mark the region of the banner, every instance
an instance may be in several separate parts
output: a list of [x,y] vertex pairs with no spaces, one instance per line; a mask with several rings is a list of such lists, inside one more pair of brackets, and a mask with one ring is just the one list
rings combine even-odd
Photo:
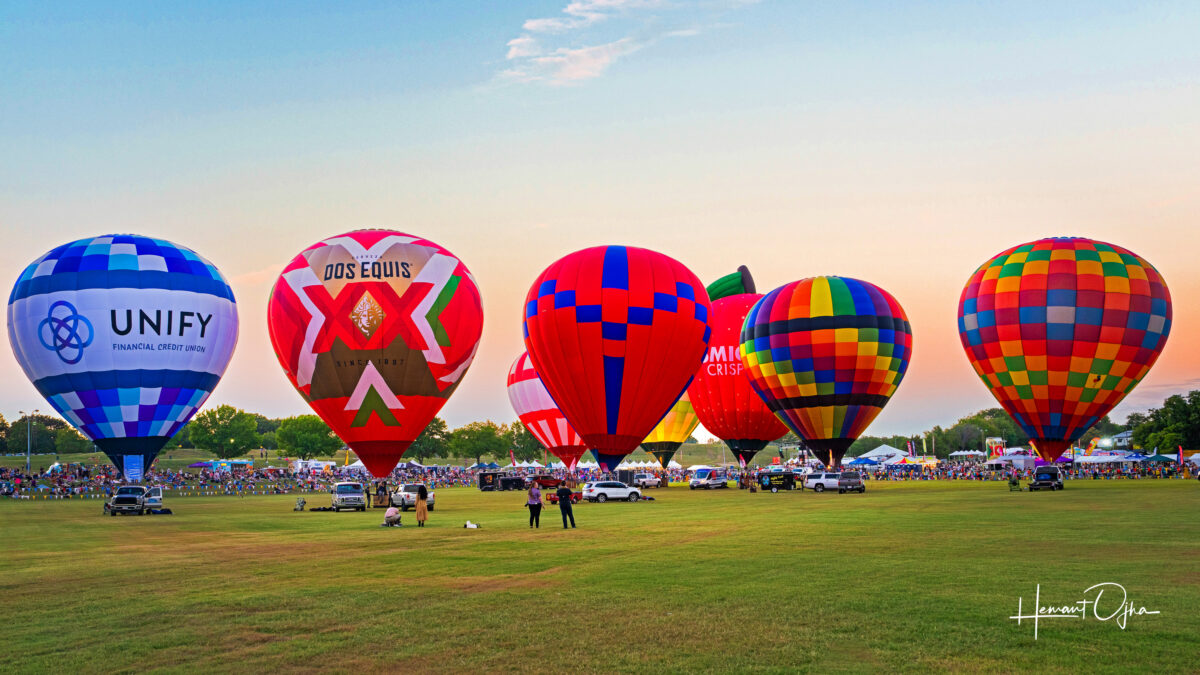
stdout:
[[999,437],[989,437],[985,439],[985,444],[989,459],[990,459],[1002,456],[1006,447],[1006,443],[1004,439]]
[[143,476],[143,455],[124,455],[124,474],[127,481],[135,483],[141,483]]

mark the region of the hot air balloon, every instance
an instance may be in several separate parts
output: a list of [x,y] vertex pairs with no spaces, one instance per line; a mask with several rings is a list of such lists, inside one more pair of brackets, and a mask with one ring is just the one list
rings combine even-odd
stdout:
[[967,282],[960,299],[958,324],[962,343],[975,370],[1003,407],[1031,438],[1043,460],[1053,461],[1121,400],[1144,378],[1165,345],[1172,323],[1172,306],[1166,283],[1150,263],[1121,247],[1085,238],[1047,238],[1008,249],[981,265]]
[[522,352],[510,369],[507,382],[507,390],[509,399],[521,422],[540,443],[552,454],[566,465],[567,469],[573,471],[587,448],[582,439],[569,424],[551,397],[531,363],[527,352]]
[[82,239],[59,246],[34,261],[22,272],[8,300],[8,325],[13,351],[28,377],[59,414],[102,449],[126,479],[137,483],[170,437],[190,420],[218,383],[234,350],[238,333],[238,318],[233,294],[226,280],[212,264],[186,247],[144,236],[115,234]]
[[645,438],[680,397],[701,363],[709,335],[708,319],[709,303],[703,286],[691,271],[670,257],[650,250],[621,246],[601,246],[572,253],[552,264],[536,279],[526,298],[524,325],[526,346],[538,374],[570,423],[596,453],[600,464],[610,471]]
[[751,308],[742,329],[740,355],[756,391],[781,421],[794,431],[827,467],[837,467],[848,448],[880,412],[902,380],[911,355],[912,333],[907,317],[898,302],[886,291],[868,282],[843,277],[829,276],[798,280],[771,291]]
[[[712,335],[704,361],[687,391],[700,422],[706,430],[725,442],[744,467],[768,442],[781,438],[788,431],[755,391],[741,359],[739,350],[742,325],[751,307],[763,296],[747,292],[712,298]],[[715,294],[736,289],[712,289]]]
[[686,391],[643,441],[641,447],[656,458],[665,470],[678,449],[691,435],[700,423]]
[[284,269],[272,291],[268,307],[269,335],[288,378],[314,410],[357,455],[374,477],[385,477],[397,464],[401,456],[452,395],[475,356],[482,328],[481,298],[474,280],[463,263],[446,249],[426,239],[390,230],[360,230],[326,239],[301,252]]

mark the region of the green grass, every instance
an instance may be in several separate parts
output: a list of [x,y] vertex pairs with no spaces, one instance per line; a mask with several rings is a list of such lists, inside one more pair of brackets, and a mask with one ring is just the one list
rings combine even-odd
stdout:
[[[1196,481],[1075,481],[1060,493],[1009,493],[1003,483],[873,483],[865,495],[753,494],[739,491],[693,492],[677,487],[653,492],[655,503],[584,504],[575,508],[580,530],[562,531],[556,508],[548,508],[539,531],[528,530],[522,494],[442,489],[428,528],[379,529],[380,513],[291,513],[294,497],[167,497],[175,516],[103,518],[99,501],[0,501],[0,595],[4,600],[4,648],[0,649],[0,672],[169,671],[173,672],[579,670],[583,672],[828,669],[841,671],[1012,670],[1196,672],[1200,647],[1200,486]],[[1030,626],[1009,620],[1021,595],[1028,610],[1036,584],[1041,583],[1043,604],[1075,602],[1088,585],[1121,582],[1135,603],[1162,614],[1131,618],[1124,632],[1111,622],[1043,620],[1036,643]],[[467,518],[484,524],[481,530],[461,529]]]

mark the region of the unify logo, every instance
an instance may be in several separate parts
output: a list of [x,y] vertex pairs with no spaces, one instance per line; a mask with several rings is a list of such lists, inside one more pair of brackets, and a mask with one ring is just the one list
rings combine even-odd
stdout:
[[76,364],[81,360],[84,349],[91,344],[94,338],[93,326],[88,319],[77,312],[76,308],[71,303],[64,301],[57,301],[50,306],[47,317],[40,322],[38,332],[40,341],[46,349],[54,351],[65,364]]
[[1040,605],[1040,584],[1037,585],[1034,603],[1034,614],[1023,614],[1023,598],[1019,597],[1017,615],[1009,616],[1020,625],[1023,620],[1032,620],[1034,631],[1034,640],[1038,639],[1039,620],[1049,618],[1069,618],[1087,620],[1091,606],[1090,616],[1101,622],[1113,620],[1123,631],[1126,627],[1129,617],[1156,614],[1161,612],[1148,610],[1144,607],[1135,607],[1129,600],[1125,588],[1119,583],[1106,582],[1094,585],[1084,590],[1082,599],[1065,605],[1045,606]]
[[123,318],[117,310],[110,310],[111,328],[118,335],[128,335],[136,328],[139,335],[149,334],[184,337],[188,329],[198,329],[200,339],[205,337],[207,328],[212,318],[212,314],[203,314],[193,311],[155,310],[151,313],[144,310],[138,310],[137,320],[134,319],[133,310],[125,309]]

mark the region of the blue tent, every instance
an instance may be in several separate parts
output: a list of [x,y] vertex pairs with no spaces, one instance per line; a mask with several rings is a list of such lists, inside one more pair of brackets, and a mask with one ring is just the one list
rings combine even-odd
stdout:
[[848,466],[874,466],[880,463],[869,458],[864,457],[860,457],[855,459],[852,461],[847,463]]

